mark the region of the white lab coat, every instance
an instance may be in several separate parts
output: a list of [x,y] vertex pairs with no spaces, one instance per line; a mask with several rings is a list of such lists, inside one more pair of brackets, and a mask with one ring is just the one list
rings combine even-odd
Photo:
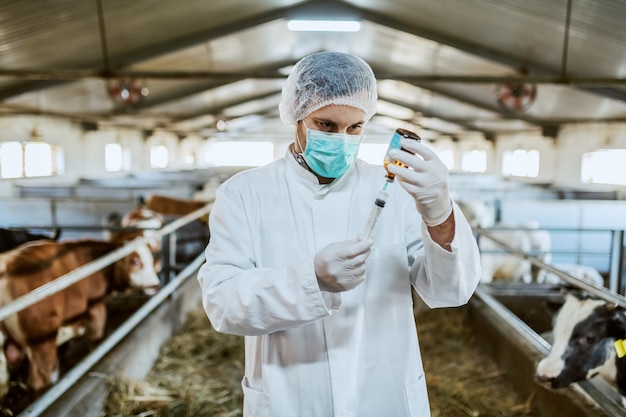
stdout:
[[244,417],[429,417],[430,413],[425,380],[412,309],[411,283],[429,307],[459,306],[468,302],[480,279],[479,254],[470,227],[454,203],[456,227],[451,253],[444,250],[431,240],[412,199],[398,183],[391,184],[388,189],[390,196],[372,234],[374,242],[367,264],[366,281],[352,290],[340,293],[320,291],[314,271],[314,254],[328,244],[353,238],[365,227],[377,193],[384,183],[384,169],[359,160],[343,177],[328,185],[319,185],[313,174],[299,166],[289,152],[286,157],[263,167],[247,170],[232,177],[219,188],[210,219],[211,238],[206,250],[206,261],[198,272],[204,307],[211,322],[217,331],[245,336]]

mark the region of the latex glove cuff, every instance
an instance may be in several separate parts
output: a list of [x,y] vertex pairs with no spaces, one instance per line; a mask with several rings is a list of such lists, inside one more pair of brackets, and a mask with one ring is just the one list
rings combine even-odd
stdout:
[[447,209],[441,216],[437,217],[434,219],[426,219],[423,215],[423,219],[427,226],[432,227],[437,226],[445,222],[452,213],[453,211],[453,207],[452,202],[453,201],[449,200],[449,205]]

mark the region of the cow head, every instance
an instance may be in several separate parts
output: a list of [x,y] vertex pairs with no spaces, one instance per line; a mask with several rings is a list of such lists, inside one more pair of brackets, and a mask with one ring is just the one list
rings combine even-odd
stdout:
[[565,296],[565,302],[554,317],[553,335],[554,341],[548,356],[539,362],[535,375],[537,380],[550,383],[553,389],[564,388],[573,383],[592,378],[597,375],[601,375],[610,382],[615,384],[617,376],[616,354],[614,346],[615,339],[622,339],[626,337],[626,323],[623,310],[612,303],[568,292]]
[[[122,229],[105,233],[105,239],[109,241],[129,241],[139,237],[152,235],[165,224],[165,220],[162,215],[149,209],[144,205],[140,205],[122,216],[117,213],[112,213],[104,220],[104,225],[109,227]],[[157,238],[149,240],[148,247],[152,253],[152,257],[154,261],[154,268],[158,274],[162,268],[160,257],[161,241]],[[126,231],[122,228],[130,228]]]
[[114,290],[123,291],[129,291],[140,290],[149,295],[155,294],[161,284],[155,266],[154,258],[152,252],[147,245],[140,245],[135,251],[116,262],[113,266],[114,270],[112,286]]

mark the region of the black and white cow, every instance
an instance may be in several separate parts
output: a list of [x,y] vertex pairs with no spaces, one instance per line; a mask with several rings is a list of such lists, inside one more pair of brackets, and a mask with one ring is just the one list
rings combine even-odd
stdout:
[[613,303],[583,295],[569,292],[565,296],[565,301],[554,317],[552,348],[548,355],[538,363],[535,374],[536,380],[549,383],[553,389],[564,388],[573,383],[589,379],[599,375],[616,387],[622,397],[622,403],[626,408],[626,356],[619,358],[615,344],[619,340],[626,344],[626,318],[624,309]]
[[61,233],[61,228],[56,228],[49,234],[33,233],[27,230],[20,229],[0,228],[0,253],[6,252],[19,246],[25,243],[37,240],[58,240]]

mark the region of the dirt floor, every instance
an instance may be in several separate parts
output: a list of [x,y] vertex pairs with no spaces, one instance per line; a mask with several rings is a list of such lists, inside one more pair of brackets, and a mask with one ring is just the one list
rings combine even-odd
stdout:
[[[127,416],[188,417],[196,416],[235,417],[242,416],[242,395],[240,383],[243,372],[243,340],[239,337],[219,334],[213,330],[201,308],[192,311],[179,332],[163,346],[160,357],[145,381],[132,381],[120,378],[113,378],[109,381],[111,392],[102,417]],[[501,369],[479,349],[467,323],[467,310],[462,308],[432,310],[422,309],[416,314],[418,330],[426,374],[432,413],[432,417],[538,417],[530,411],[530,398],[519,398],[508,383],[505,371]]]

